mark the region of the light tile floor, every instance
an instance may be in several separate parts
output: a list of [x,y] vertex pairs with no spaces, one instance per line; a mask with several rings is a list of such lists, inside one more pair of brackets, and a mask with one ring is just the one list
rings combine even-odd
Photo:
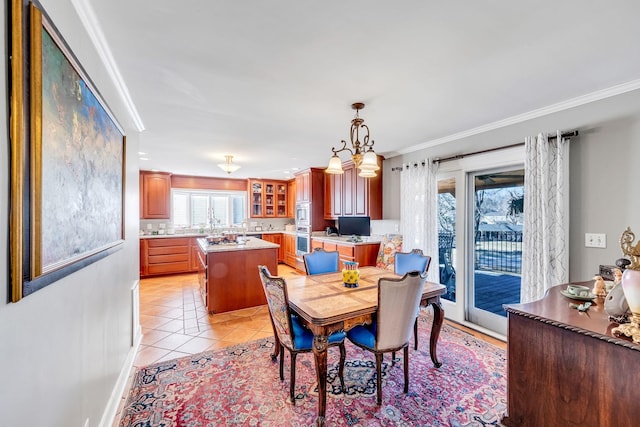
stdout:
[[[140,283],[140,320],[143,336],[142,342],[133,365],[138,367],[161,361],[221,348],[274,335],[266,305],[219,314],[208,314],[199,291],[197,274],[185,274],[143,279]],[[279,265],[277,274],[286,278],[297,274],[294,269],[284,265]]]

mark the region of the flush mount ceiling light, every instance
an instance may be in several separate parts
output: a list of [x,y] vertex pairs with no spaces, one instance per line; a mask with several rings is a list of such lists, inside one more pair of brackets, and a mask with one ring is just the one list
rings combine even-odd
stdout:
[[225,155],[225,159],[226,159],[225,163],[218,164],[219,167],[223,170],[229,174],[236,171],[240,168],[240,166],[232,162],[233,156],[231,155]]
[[[325,172],[331,174],[343,174],[341,158],[337,154],[343,151],[347,151],[351,153],[351,157],[355,165],[360,171],[359,176],[367,178],[376,177],[376,171],[380,169],[377,163],[377,156],[373,149],[374,141],[369,141],[369,130],[368,126],[364,124],[364,119],[359,117],[359,110],[364,109],[365,103],[352,103],[352,109],[356,109],[356,116],[351,120],[350,139],[352,148],[347,147],[347,141],[341,140],[343,146],[339,149],[332,148],[333,153]],[[364,132],[362,140],[360,142],[360,132],[361,128]]]

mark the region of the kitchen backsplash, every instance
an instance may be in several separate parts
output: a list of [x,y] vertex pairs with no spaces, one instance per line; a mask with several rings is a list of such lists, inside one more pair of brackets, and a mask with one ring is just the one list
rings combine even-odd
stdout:
[[[285,218],[281,219],[263,219],[258,218],[254,219],[250,219],[248,223],[248,231],[253,231],[257,227],[262,227],[262,231],[273,230],[285,230],[285,225],[295,223],[292,219]],[[377,235],[392,234],[399,233],[399,220],[371,220],[371,235]],[[181,229],[179,228],[174,228],[172,223],[167,220],[140,220],[140,230],[148,234],[153,231],[158,231],[164,228],[167,233],[169,229]],[[197,231],[197,227],[190,229]]]
[[[252,231],[256,229],[256,227],[262,227],[262,231],[271,230],[284,230],[286,224],[293,224],[293,220],[289,218],[273,219],[256,218],[256,219],[248,219],[248,231]],[[140,230],[148,234],[153,231],[158,231],[163,228],[166,230],[173,229],[175,230],[182,229],[182,227],[173,227],[173,224],[167,220],[146,220],[140,219]],[[192,227],[190,230],[198,231],[198,227]]]

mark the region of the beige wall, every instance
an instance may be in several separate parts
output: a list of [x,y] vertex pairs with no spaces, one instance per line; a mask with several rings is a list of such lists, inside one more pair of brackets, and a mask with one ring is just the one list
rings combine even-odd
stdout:
[[[132,339],[132,314],[131,289],[138,279],[138,135],[134,132],[118,95],[107,76],[69,1],[42,0],[44,6],[105,98],[124,127],[127,135],[125,225],[126,240],[123,249],[15,303],[9,303],[8,264],[2,263],[0,271],[4,286],[0,287],[0,401],[0,426],[39,426],[82,427],[88,417],[90,427],[98,426],[125,361],[130,352]],[[0,152],[0,198],[3,202],[0,211],[0,259],[8,260],[9,151],[6,145]],[[0,125],[1,133],[8,139],[7,120],[1,120]],[[7,82],[6,67],[0,67],[0,81]],[[0,108],[3,117],[8,117],[7,102],[2,102]],[[6,22],[6,8],[1,8],[0,15],[1,22]],[[7,86],[2,86],[3,99],[8,99]],[[3,42],[4,59],[9,55]],[[5,40],[9,40],[4,25]]]
[[[392,172],[391,168],[406,162],[420,161],[428,157],[443,157],[521,142],[524,137],[547,131],[578,129],[581,135],[573,140],[570,150],[570,281],[589,280],[598,270],[599,264],[611,264],[622,255],[618,243],[622,231],[630,225],[640,239],[640,160],[640,90],[605,99],[452,142],[448,144],[425,149],[387,159],[384,163],[384,219],[400,219],[400,172]],[[588,232],[607,234],[607,249],[584,248],[584,235]]]

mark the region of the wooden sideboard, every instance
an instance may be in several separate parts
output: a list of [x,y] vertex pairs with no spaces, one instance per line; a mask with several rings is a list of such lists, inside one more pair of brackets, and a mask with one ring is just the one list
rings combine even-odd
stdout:
[[[529,303],[505,306],[508,318],[507,414],[501,422],[508,427],[547,426],[614,427],[635,426],[640,424],[640,391],[638,379],[640,375],[640,346],[627,339],[614,337],[610,331],[618,324],[609,321],[605,311],[603,298],[597,298],[587,312],[580,312],[568,304],[581,302],[566,298],[559,292],[567,286],[560,285],[550,289],[541,300]],[[591,286],[592,282],[583,282],[587,286]]]

